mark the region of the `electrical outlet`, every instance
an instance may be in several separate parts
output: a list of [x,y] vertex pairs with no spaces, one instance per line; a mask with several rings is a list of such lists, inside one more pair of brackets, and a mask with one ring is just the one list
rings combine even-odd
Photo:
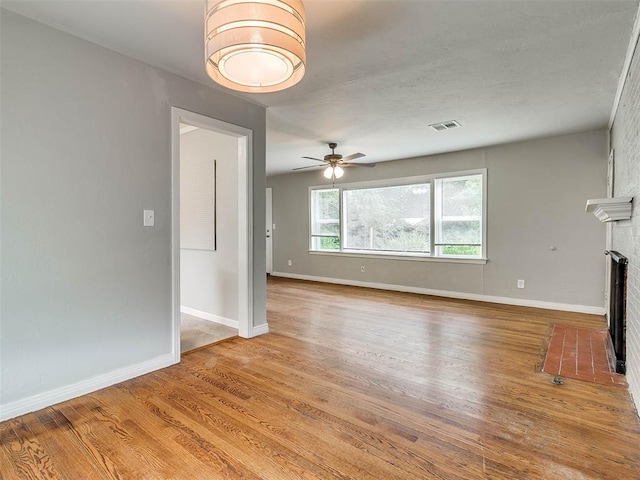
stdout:
[[526,288],[525,287],[525,280],[523,279],[519,279],[517,282],[517,288],[522,289]]
[[364,273],[365,271],[365,267],[363,264],[360,268],[361,273]]
[[292,266],[292,261],[290,258],[287,263],[288,263],[288,266]]

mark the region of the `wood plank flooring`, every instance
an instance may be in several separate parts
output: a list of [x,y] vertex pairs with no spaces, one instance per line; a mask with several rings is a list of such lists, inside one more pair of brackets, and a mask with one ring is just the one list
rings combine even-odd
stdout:
[[238,335],[238,329],[190,315],[185,313],[181,313],[180,328],[181,333],[180,335],[181,353],[183,354],[207,346],[211,345]]
[[271,278],[268,285],[268,319],[271,333],[251,340],[235,338],[184,356],[181,364],[0,424],[0,479],[315,479],[441,479],[640,479],[640,425],[626,389],[566,379],[563,385],[551,384],[551,375],[540,372],[545,345],[553,323],[603,329],[601,317]]

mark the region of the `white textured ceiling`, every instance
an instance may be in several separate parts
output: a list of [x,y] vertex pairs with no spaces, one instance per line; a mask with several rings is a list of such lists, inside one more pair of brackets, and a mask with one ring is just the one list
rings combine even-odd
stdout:
[[[638,0],[469,1],[451,0],[306,0],[307,24],[307,72],[301,83],[284,92],[244,96],[267,106],[267,173],[274,174],[311,164],[301,156],[320,157],[328,152],[325,141],[339,142],[338,152],[347,155],[357,151],[366,153],[365,161],[383,161],[458,150],[607,126],[638,5]],[[46,0],[1,0],[4,7],[138,59],[211,86],[203,67],[203,0]],[[463,127],[438,133],[427,125],[448,120],[458,120]]]

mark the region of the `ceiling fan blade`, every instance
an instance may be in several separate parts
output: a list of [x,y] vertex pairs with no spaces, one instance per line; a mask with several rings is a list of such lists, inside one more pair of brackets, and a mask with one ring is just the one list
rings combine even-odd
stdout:
[[322,167],[321,165],[310,165],[312,166],[298,167],[291,170],[299,170],[311,168],[315,168]]
[[343,166],[356,166],[363,167],[372,168],[376,166],[376,163],[360,163],[350,162],[342,165]]
[[306,157],[302,157],[302,158],[307,159],[314,160],[322,162],[327,162],[323,159],[320,159],[312,157],[304,156]]
[[365,154],[361,153],[355,153],[342,158],[341,161],[345,162],[366,156]]

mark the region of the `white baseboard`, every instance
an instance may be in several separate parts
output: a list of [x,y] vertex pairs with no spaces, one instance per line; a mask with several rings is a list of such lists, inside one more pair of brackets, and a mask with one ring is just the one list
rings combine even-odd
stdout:
[[228,326],[232,328],[239,329],[239,324],[238,320],[234,320],[212,314],[194,309],[189,307],[181,306],[180,309],[181,312],[209,321]]
[[251,337],[254,337],[265,334],[269,332],[269,329],[268,324],[264,323],[266,324],[259,325],[251,329]]
[[512,305],[582,313],[598,315],[605,315],[605,307],[588,306],[560,303],[505,297],[493,296],[461,292],[446,291],[399,285],[370,282],[297,274],[282,272],[273,272],[272,276],[329,283],[363,287],[385,290],[413,293],[476,301]]
[[153,359],[137,364],[129,366],[76,383],[51,390],[0,406],[0,422],[22,415],[42,409],[70,399],[75,398],[148,373],[175,364],[173,354],[164,354]]

